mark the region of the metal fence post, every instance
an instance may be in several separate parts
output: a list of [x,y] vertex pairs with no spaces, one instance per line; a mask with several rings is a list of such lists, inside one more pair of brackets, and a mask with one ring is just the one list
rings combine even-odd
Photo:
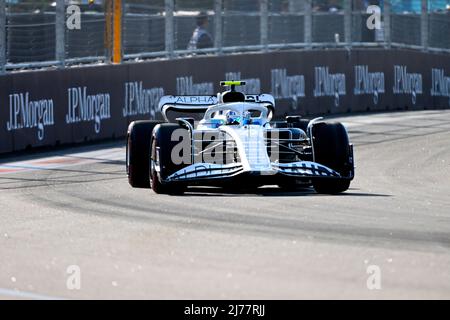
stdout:
[[113,0],[105,0],[104,5],[105,17],[104,40],[105,58],[107,63],[111,63],[112,62],[113,40]]
[[390,48],[391,46],[391,5],[390,1],[385,1],[384,4],[384,19],[383,23],[384,39],[386,46],[386,47]]
[[58,62],[60,67],[63,68],[65,65],[65,0],[57,0],[56,3],[55,31],[55,38],[56,36],[55,43],[56,43],[55,48],[55,57]]
[[260,38],[260,43],[263,47],[263,51],[267,52],[268,48],[268,0],[261,0],[260,3],[260,33],[261,31]]
[[304,1],[304,41],[306,45],[307,48],[311,48],[312,46],[312,1]]
[[165,50],[168,58],[173,58],[174,54],[174,19],[173,15],[174,7],[174,0],[165,0],[165,15],[166,13],[165,20]]
[[428,4],[428,0],[422,0],[421,2],[422,6],[421,11],[421,46],[423,47],[423,51],[428,49],[428,33],[429,23]]
[[344,1],[344,35],[345,45],[349,47],[353,46],[352,45],[352,2],[350,1]]
[[0,74],[5,74],[6,58],[6,10],[5,1],[7,0],[0,0]]
[[215,27],[214,44],[216,49],[217,49],[218,54],[221,55],[223,51],[222,50],[223,45],[222,34],[222,15],[223,1],[221,0],[215,0],[215,18],[214,16]]

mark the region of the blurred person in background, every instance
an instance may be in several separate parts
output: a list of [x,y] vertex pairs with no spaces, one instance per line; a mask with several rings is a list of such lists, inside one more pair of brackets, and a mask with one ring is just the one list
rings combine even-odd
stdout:
[[196,22],[197,26],[193,33],[188,45],[188,50],[194,50],[199,49],[212,48],[214,45],[212,37],[206,28],[207,28],[209,22],[208,20],[208,16],[206,12],[201,12],[196,18]]
[[332,13],[337,12],[343,9],[343,0],[315,0],[313,4],[313,11],[326,12],[330,12]]
[[341,0],[329,0],[327,10],[330,12],[337,12],[343,9],[343,5]]
[[384,0],[363,0],[364,8],[364,12],[370,6],[375,5],[379,6],[381,9],[382,11],[384,7]]

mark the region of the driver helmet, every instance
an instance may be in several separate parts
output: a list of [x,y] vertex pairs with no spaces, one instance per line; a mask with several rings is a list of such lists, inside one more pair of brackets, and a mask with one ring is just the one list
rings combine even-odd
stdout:
[[251,112],[247,111],[246,110],[243,114],[243,125],[248,125],[252,123],[251,118]]
[[231,110],[226,113],[226,123],[229,125],[236,125],[240,123],[240,118],[237,112]]

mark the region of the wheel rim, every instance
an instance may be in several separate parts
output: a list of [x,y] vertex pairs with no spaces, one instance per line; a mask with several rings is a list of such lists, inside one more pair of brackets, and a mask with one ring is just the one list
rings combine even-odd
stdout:
[[154,175],[156,175],[155,164],[153,159],[150,159],[150,175],[149,180],[150,178],[150,184],[152,185],[153,183]]
[[158,179],[157,173],[156,170],[156,160],[153,158],[157,158],[157,155],[156,144],[153,139],[151,142],[151,146],[150,163],[149,167],[150,169],[150,176],[149,178],[150,182],[151,187],[154,179]]

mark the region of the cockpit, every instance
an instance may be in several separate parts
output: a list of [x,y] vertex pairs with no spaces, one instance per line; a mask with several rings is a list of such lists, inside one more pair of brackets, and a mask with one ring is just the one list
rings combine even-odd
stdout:
[[[210,96],[165,96],[160,99],[159,108],[163,116],[168,122],[174,121],[181,121],[178,119],[183,119],[188,122],[193,129],[196,120],[201,120],[198,129],[216,129],[223,125],[234,126],[258,125],[263,126],[269,123],[275,110],[275,104],[274,99],[271,95],[265,94],[246,94],[236,90],[236,86],[242,86],[246,84],[244,81],[224,81],[220,84],[229,88],[229,90]],[[184,115],[189,113],[189,119]]]
[[254,125],[263,125],[269,122],[268,115],[269,111],[266,107],[256,103],[242,102],[234,102],[232,103],[220,104],[209,108],[206,112],[203,119],[200,121],[199,126],[203,127],[216,128],[223,125],[237,126]]
[[267,108],[263,107],[259,104],[250,102],[246,102],[246,96],[243,92],[236,91],[236,86],[241,86],[246,84],[242,81],[224,81],[220,83],[223,86],[229,86],[230,90],[217,94],[218,105],[212,107],[207,110],[203,119],[200,123],[201,126],[208,126],[211,128],[216,128],[222,125],[232,125],[236,126],[247,125],[262,125],[266,123],[269,115]]

